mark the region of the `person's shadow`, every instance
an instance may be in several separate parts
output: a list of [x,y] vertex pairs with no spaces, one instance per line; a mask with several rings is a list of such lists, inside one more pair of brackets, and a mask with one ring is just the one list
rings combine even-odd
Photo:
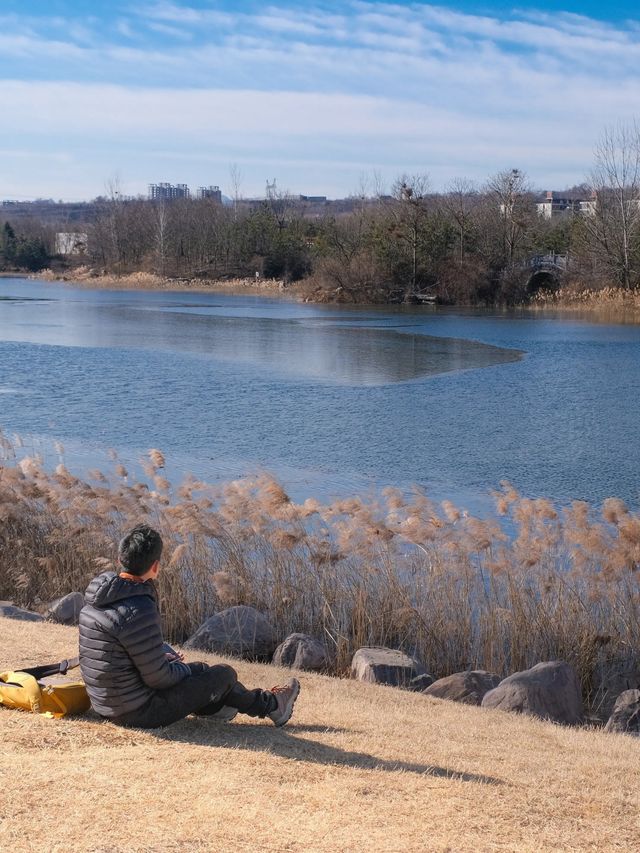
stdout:
[[504,780],[489,776],[459,771],[430,764],[388,760],[365,753],[348,751],[313,740],[296,737],[296,733],[311,732],[342,733],[350,730],[335,727],[292,723],[281,729],[262,724],[244,723],[240,725],[215,722],[204,717],[191,717],[164,729],[150,730],[146,732],[162,740],[220,748],[243,749],[277,755],[291,760],[326,765],[337,765],[356,768],[381,770],[389,772],[401,771],[443,778],[494,785],[504,784]]

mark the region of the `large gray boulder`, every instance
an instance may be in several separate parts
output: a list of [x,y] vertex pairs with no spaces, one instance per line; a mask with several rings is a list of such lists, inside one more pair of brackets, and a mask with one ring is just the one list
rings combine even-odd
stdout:
[[438,680],[426,688],[423,693],[430,696],[471,705],[480,705],[486,693],[497,687],[501,680],[500,676],[486,671],[481,670],[459,672]]
[[44,617],[41,615],[15,606],[10,604],[0,605],[0,617],[10,618],[25,621],[30,621],[37,622],[44,621]]
[[640,736],[640,690],[636,689],[631,689],[623,692],[617,699],[614,706],[612,714],[605,727],[605,731],[611,732],[631,734],[636,736]]
[[583,706],[580,685],[574,670],[570,665],[562,661],[541,662],[530,669],[516,673],[506,678],[494,689],[486,693],[481,703],[483,707],[494,708],[538,717],[566,724],[577,724],[583,719]]
[[229,608],[214,615],[205,621],[183,646],[187,649],[195,649],[258,660],[271,659],[277,643],[274,630],[265,616],[253,607],[241,605]]
[[420,662],[398,650],[383,648],[365,648],[357,650],[352,660],[351,669],[352,677],[363,681],[407,688],[415,677],[426,673],[426,669]]
[[73,592],[51,602],[46,609],[45,616],[50,620],[66,625],[77,625],[79,621],[79,615],[81,610],[84,605],[84,597],[82,593],[77,592]]
[[281,666],[315,671],[319,671],[327,668],[330,662],[330,658],[326,646],[320,641],[312,636],[301,633],[292,633],[276,649],[271,663]]

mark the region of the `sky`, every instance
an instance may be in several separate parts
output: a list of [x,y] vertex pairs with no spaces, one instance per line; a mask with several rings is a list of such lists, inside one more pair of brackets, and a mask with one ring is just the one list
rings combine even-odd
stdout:
[[124,195],[146,194],[148,183],[165,181],[198,186],[219,185],[228,196],[233,193],[233,172],[241,196],[264,196],[266,180],[276,180],[279,190],[334,198],[386,188],[400,175],[427,174],[435,191],[462,177],[480,184],[497,171],[519,167],[538,189],[562,189],[588,179],[595,146],[604,129],[640,117],[640,9],[632,2],[521,2],[513,6],[489,2],[412,3],[390,2],[224,2],[197,0],[0,0],[0,199],[90,199],[115,187]]

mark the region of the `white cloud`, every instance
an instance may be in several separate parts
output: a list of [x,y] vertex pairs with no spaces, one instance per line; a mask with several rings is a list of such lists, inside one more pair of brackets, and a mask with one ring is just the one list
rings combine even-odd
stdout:
[[173,25],[153,21],[148,24],[149,29],[156,32],[186,41],[191,40],[193,36],[190,32]]
[[326,32],[326,29],[303,19],[280,13],[267,15],[261,14],[252,19],[252,23],[258,27],[273,31],[277,33],[295,33],[303,35],[320,35]]
[[39,57],[39,59],[57,59],[61,58],[88,62],[92,60],[93,54],[89,48],[79,46],[69,41],[50,39],[43,39],[37,36],[18,34],[8,34],[0,33],[0,54],[3,58],[10,57],[26,58]]
[[237,21],[237,15],[218,11],[197,9],[186,5],[179,5],[169,2],[162,2],[142,7],[139,11],[143,17],[172,22],[178,24],[194,24],[211,23],[216,25],[233,27]]
[[[517,123],[505,124],[502,118],[486,114],[469,116],[453,108],[427,107],[416,101],[361,96],[224,90],[131,89],[117,86],[10,82],[0,83],[0,99],[13,119],[14,131],[24,138],[46,137],[50,152],[70,151],[76,164],[84,170],[98,148],[102,156],[108,151],[115,166],[103,169],[103,175],[141,159],[156,172],[140,175],[140,190],[150,180],[163,179],[162,163],[170,159],[183,162],[185,170],[195,176],[205,163],[254,162],[279,166],[283,182],[290,183],[285,170],[301,173],[313,161],[316,186],[332,182],[336,168],[357,172],[380,167],[390,178],[401,171],[430,171],[438,185],[461,173],[479,179],[503,167],[517,165],[542,179],[563,169],[568,182],[584,177],[591,146],[573,124],[552,113],[546,118],[538,113],[524,114]],[[609,96],[608,91],[594,91],[576,105],[583,110]],[[619,92],[621,103],[629,97],[631,92]]]
[[137,34],[132,25],[131,21],[124,19],[118,19],[116,22],[116,32],[126,38],[130,39],[135,38]]
[[[281,167],[283,183],[291,185],[313,170],[315,185],[335,186],[338,175],[345,193],[349,176],[374,167],[387,172],[429,170],[437,186],[457,174],[480,179],[497,169],[516,164],[530,173],[535,182],[548,183],[548,177],[566,172],[568,182],[580,179],[589,169],[591,148],[604,125],[640,115],[640,31],[566,13],[516,12],[504,16],[474,15],[435,5],[353,2],[343,14],[328,14],[311,2],[302,9],[282,3],[262,7],[258,13],[218,11],[169,1],[134,7],[108,27],[80,16],[63,27],[60,19],[0,17],[0,59],[13,74],[22,67],[33,82],[0,82],[5,144],[16,151],[13,139],[26,140],[25,150],[72,151],[75,182],[135,165],[136,169],[155,170],[138,180],[162,179],[162,163],[183,163],[186,170],[213,163],[245,162],[258,172],[260,163]],[[173,38],[168,46],[156,39],[158,31]]]

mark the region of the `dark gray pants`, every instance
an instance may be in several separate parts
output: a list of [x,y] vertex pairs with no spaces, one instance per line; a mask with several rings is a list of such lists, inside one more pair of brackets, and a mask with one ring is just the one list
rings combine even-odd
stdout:
[[276,708],[276,700],[271,692],[259,689],[249,690],[238,682],[236,671],[232,667],[223,664],[212,666],[200,662],[188,664],[192,674],[170,688],[158,691],[139,709],[111,719],[115,724],[138,728],[155,728],[167,726],[193,713],[206,716],[214,714],[224,706],[232,707],[244,714],[256,717],[264,717]]

